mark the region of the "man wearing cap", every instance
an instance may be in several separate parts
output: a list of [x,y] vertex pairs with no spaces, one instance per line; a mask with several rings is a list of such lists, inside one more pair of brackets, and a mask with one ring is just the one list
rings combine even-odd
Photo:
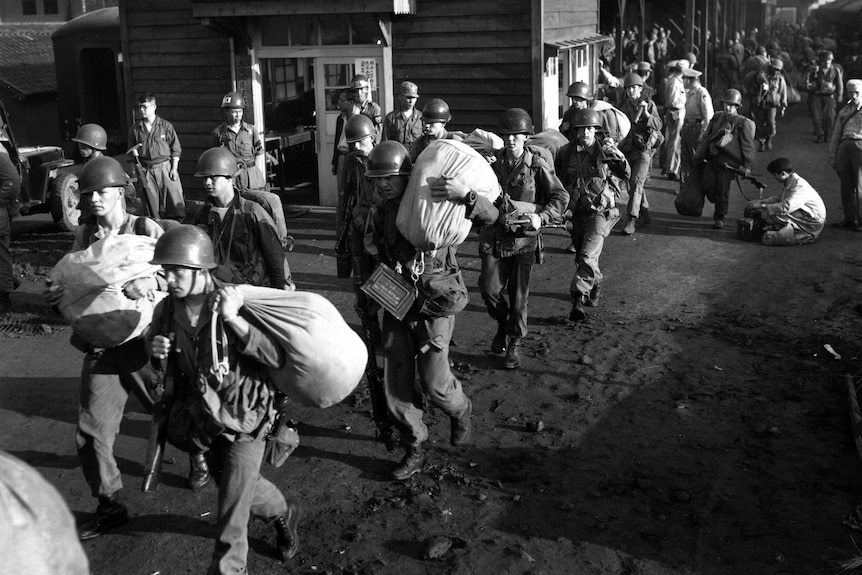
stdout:
[[670,73],[668,77],[664,92],[664,101],[666,109],[665,116],[665,161],[663,165],[663,170],[669,180],[677,180],[680,168],[680,160],[681,140],[680,135],[685,116],[686,94],[682,76],[684,69],[688,69],[689,65],[687,60],[673,60],[668,66]]
[[351,86],[358,91],[360,98],[360,112],[368,116],[373,121],[378,134],[378,142],[382,126],[382,114],[380,106],[376,103],[372,101],[371,86],[367,77],[363,74],[355,74],[351,81]]
[[756,125],[756,135],[758,142],[758,151],[772,150],[772,139],[776,133],[776,116],[780,114],[783,118],[787,105],[787,88],[785,79],[782,73],[784,65],[780,58],[771,58],[768,70],[758,74],[758,90],[754,103],[753,114]]
[[289,241],[283,205],[280,196],[267,190],[267,182],[265,176],[256,165],[256,159],[264,155],[264,148],[259,134],[254,126],[243,121],[244,109],[244,98],[237,92],[230,92],[223,97],[221,104],[226,120],[211,132],[212,147],[225,147],[235,156],[237,163],[237,171],[232,181],[240,194],[264,207],[274,221],[279,240],[283,246],[287,246]]
[[423,134],[422,121],[422,113],[415,108],[419,96],[417,84],[409,81],[403,81],[400,86],[399,105],[400,109],[388,113],[384,119],[382,131],[382,140],[392,140],[397,141],[403,145],[409,150],[413,142]]
[[843,216],[842,221],[833,223],[832,226],[856,232],[862,232],[862,175],[862,80],[854,79],[847,82],[846,90],[849,101],[839,114],[829,141],[829,162],[839,175]]
[[647,225],[650,221],[648,210],[649,204],[644,187],[649,175],[653,156],[662,139],[662,123],[655,103],[643,97],[643,81],[638,74],[628,74],[624,80],[626,98],[620,109],[630,119],[631,129],[620,145],[620,149],[625,155],[628,165],[628,188],[629,198],[627,208],[628,221],[622,231],[625,236],[635,234],[636,224],[640,218],[640,225]]
[[818,65],[809,72],[806,83],[812,100],[812,113],[815,138],[815,142],[826,142],[832,132],[832,128],[835,118],[837,101],[842,101],[843,87],[843,75],[841,69],[833,63],[833,55],[831,51],[821,50],[818,55]]
[[708,91],[700,82],[701,72],[690,68],[683,71],[683,75],[686,88],[686,101],[684,122],[681,134],[680,182],[685,182],[694,167],[694,156],[699,140],[703,135],[714,113],[714,108],[711,96]]

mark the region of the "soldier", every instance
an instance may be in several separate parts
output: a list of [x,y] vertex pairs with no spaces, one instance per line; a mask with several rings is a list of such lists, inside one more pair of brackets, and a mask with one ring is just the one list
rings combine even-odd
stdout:
[[256,165],[256,159],[264,155],[265,151],[258,132],[254,126],[243,121],[245,103],[239,92],[230,92],[222,98],[221,106],[227,120],[212,131],[211,138],[213,147],[225,147],[235,156],[238,168],[233,181],[239,193],[246,198],[259,203],[273,219],[278,237],[283,247],[288,248],[290,243],[283,205],[280,197],[267,189],[266,177]]
[[[269,335],[239,314],[244,302],[242,294],[235,286],[221,284],[210,272],[217,267],[212,241],[200,228],[184,224],[167,232],[156,245],[152,263],[164,266],[170,296],[156,306],[152,331],[148,337],[152,357],[167,361],[167,368],[177,384],[167,434],[175,440],[179,435],[189,443],[208,445],[207,462],[219,487],[216,542],[208,572],[212,574],[245,573],[248,553],[248,520],[253,513],[276,527],[278,548],[283,560],[292,558],[299,549],[298,525],[302,511],[299,501],[285,499],[279,489],[260,474],[266,443],[265,438],[275,418],[275,393],[269,385],[266,367],[279,367],[285,362],[284,351]],[[183,410],[200,423],[191,434],[172,434],[171,424]],[[230,409],[212,410],[206,407],[205,399],[233,405],[236,412],[229,416]],[[209,335],[211,329],[220,334],[223,345],[219,347]],[[217,358],[223,362],[224,370],[217,369]]]
[[779,114],[783,118],[787,105],[787,86],[782,71],[785,63],[779,58],[771,58],[768,70],[758,74],[757,79],[758,88],[753,109],[753,118],[756,123],[756,135],[758,142],[758,151],[772,150],[772,139],[776,133],[776,118]]
[[[527,312],[532,264],[543,261],[541,226],[560,219],[570,199],[555,173],[552,159],[545,149],[526,144],[527,137],[534,132],[531,118],[524,109],[514,108],[505,111],[501,116],[498,133],[504,138],[504,149],[495,153],[495,160],[492,164],[503,192],[495,206],[501,213],[495,224],[483,226],[479,235],[479,247],[481,258],[480,291],[489,314],[497,323],[497,330],[491,344],[493,353],[506,353],[503,365],[504,369],[518,369],[521,363],[519,351],[522,339],[528,333]],[[512,201],[521,203],[518,208]]]
[[558,151],[555,166],[571,198],[573,234],[577,255],[576,268],[570,289],[573,305],[569,317],[570,321],[583,321],[587,316],[585,306],[595,307],[600,300],[602,276],[599,266],[599,259],[605,239],[619,219],[619,210],[615,206],[614,192],[609,183],[609,176],[612,172],[621,178],[628,178],[631,174],[628,162],[623,154],[608,137],[601,143],[595,135],[600,124],[598,114],[592,110],[582,110],[575,117],[574,124],[577,129],[577,140],[566,145]]
[[195,177],[203,178],[208,199],[194,217],[194,224],[204,228],[212,239],[218,265],[213,275],[222,281],[233,283],[243,283],[293,291],[294,287],[285,253],[277,237],[273,220],[261,206],[237,194],[233,182],[237,168],[235,156],[226,148],[216,147],[205,151],[199,158]]
[[827,142],[832,133],[832,129],[835,119],[837,102],[842,101],[843,85],[843,77],[841,69],[833,63],[833,56],[831,51],[821,50],[818,55],[818,65],[810,70],[805,83],[811,98],[811,108],[814,127],[815,142]]
[[[649,205],[644,186],[649,176],[653,156],[662,139],[661,131],[662,127],[656,104],[652,101],[643,98],[643,80],[636,74],[628,74],[625,79],[626,98],[620,108],[631,121],[632,127],[627,136],[620,145],[620,150],[624,152],[628,162],[630,178],[628,182],[629,199],[627,209],[628,221],[621,233],[627,235],[635,234],[638,219],[643,226],[650,222]],[[607,177],[612,179],[615,175],[612,170]]]
[[101,157],[106,149],[107,143],[107,133],[100,125],[92,123],[82,125],[77,131],[76,134],[71,140],[78,144],[78,151],[84,163],[94,158]]
[[[385,354],[384,382],[388,409],[401,433],[401,440],[406,449],[405,456],[391,474],[395,480],[404,480],[421,471],[425,461],[423,445],[429,435],[423,419],[423,397],[429,398],[450,420],[450,445],[457,446],[465,444],[470,437],[472,404],[464,393],[460,382],[450,369],[448,354],[455,323],[455,315],[466,306],[469,298],[456,259],[454,246],[432,252],[419,253],[396,229],[395,220],[412,165],[406,148],[396,142],[386,141],[375,147],[368,157],[368,177],[374,180],[378,198],[369,215],[369,238],[376,248],[380,260],[417,287],[419,294],[413,306],[401,321],[386,311],[383,320],[383,338]],[[418,281],[410,277],[420,261],[424,262]]]
[[700,82],[701,71],[688,69],[682,72],[686,86],[686,102],[684,123],[681,134],[681,151],[680,180],[683,184],[692,172],[694,168],[694,155],[697,148],[698,142],[704,133],[714,113],[712,98],[708,91]]
[[446,130],[446,125],[451,119],[450,109],[448,105],[444,100],[435,98],[427,102],[423,108],[422,113],[422,117],[423,135],[413,142],[409,150],[411,162],[415,162],[421,152],[432,142],[439,139],[446,139],[451,137],[450,133]]
[[[72,345],[85,352],[81,376],[81,388],[76,439],[79,460],[93,497],[98,497],[98,507],[93,517],[77,527],[80,540],[91,539],[128,522],[128,510],[120,500],[121,476],[113,452],[113,444],[119,431],[124,409],[129,393],[133,393],[145,408],[150,409],[152,405],[147,383],[152,379],[144,339],[136,338],[113,348],[97,349],[73,334]],[[127,214],[121,199],[129,178],[118,161],[106,156],[88,162],[79,175],[78,183],[82,201],[88,202],[96,219],[95,223],[82,225],[76,231],[72,251],[82,250],[103,237],[120,234],[135,234],[158,238],[164,232],[152,219]],[[140,299],[159,286],[156,276],[132,281],[123,287],[124,294],[131,299]],[[62,298],[64,286],[53,283],[42,292],[48,305],[56,306]]]
[[173,125],[156,114],[157,106],[156,98],[151,92],[138,97],[138,107],[141,117],[140,121],[131,128],[128,140],[131,147],[129,152],[133,157],[137,156],[143,167],[146,182],[138,182],[143,194],[149,194],[151,190],[158,194],[159,198],[151,197],[145,205],[157,206],[158,213],[151,213],[149,217],[183,220],[185,215],[185,207],[183,191],[178,172],[178,165],[182,149]]
[[708,125],[695,154],[695,161],[708,160],[704,166],[702,180],[704,190],[708,198],[713,199],[715,206],[713,229],[722,229],[724,225],[724,217],[727,213],[729,200],[729,188],[738,171],[750,174],[753,164],[755,127],[754,122],[738,113],[742,100],[741,93],[735,89],[729,89],[724,94],[721,100],[724,111],[716,112]]
[[382,140],[393,140],[397,141],[409,149],[414,141],[421,137],[423,130],[421,111],[414,109],[419,96],[417,84],[406,81],[401,83],[400,88],[399,105],[400,109],[393,111],[386,115],[383,124]]
[[338,195],[338,202],[336,218],[336,228],[339,234],[344,224],[343,218],[346,171],[344,167],[346,157],[351,150],[351,146],[346,140],[344,129],[345,125],[350,118],[360,113],[361,101],[357,90],[350,88],[340,92],[338,99],[338,106],[341,112],[337,118],[332,161],[332,175],[336,176]]
[[849,101],[839,114],[830,138],[828,157],[831,167],[835,169],[840,180],[840,186],[843,217],[841,221],[833,223],[832,226],[856,232],[862,232],[862,79],[852,79],[847,82],[846,89]]
[[668,64],[669,73],[664,93],[665,113],[665,143],[666,150],[663,171],[669,180],[677,180],[679,175],[681,143],[680,135],[685,115],[686,94],[682,76],[683,70],[688,68],[688,60],[674,60]]
[[10,311],[12,306],[10,293],[17,287],[13,271],[11,248],[11,224],[14,214],[18,212],[13,210],[17,203],[20,191],[21,179],[18,171],[5,146],[0,143],[0,314],[4,314]]
[[379,139],[382,127],[382,113],[379,105],[372,101],[371,87],[368,78],[362,74],[355,74],[351,81],[351,86],[358,91],[360,99],[360,112],[366,115],[373,121],[377,135],[378,141]]
[[571,100],[571,107],[564,113],[559,130],[572,142],[576,136],[576,131],[572,125],[572,119],[578,110],[589,108],[596,110],[600,115],[602,123],[602,132],[613,139],[618,144],[625,138],[630,128],[630,123],[624,122],[626,118],[624,114],[609,103],[593,99],[587,84],[583,82],[575,82],[568,87],[567,94]]

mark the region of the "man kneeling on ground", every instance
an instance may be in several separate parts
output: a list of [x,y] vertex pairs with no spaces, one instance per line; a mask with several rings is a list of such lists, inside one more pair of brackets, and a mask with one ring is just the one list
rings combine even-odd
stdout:
[[768,164],[767,169],[777,182],[782,184],[783,188],[780,194],[763,199],[749,202],[746,207],[758,209],[767,227],[762,239],[764,245],[790,245],[811,243],[816,239],[824,227],[826,219],[826,209],[824,203],[815,189],[804,179],[795,173],[790,160],[782,157],[774,160]]

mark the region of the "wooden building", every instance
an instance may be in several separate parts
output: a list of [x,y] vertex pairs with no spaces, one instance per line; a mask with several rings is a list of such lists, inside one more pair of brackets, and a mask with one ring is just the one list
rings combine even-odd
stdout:
[[176,126],[184,149],[180,167],[186,189],[199,190],[202,186],[191,178],[198,155],[210,145],[210,132],[222,119],[221,96],[236,89],[247,97],[246,119],[266,131],[268,145],[287,159],[287,174],[280,174],[280,184],[293,183],[290,172],[312,165],[313,198],[294,185],[284,196],[287,203],[336,204],[336,186],[330,170],[339,91],[346,87],[354,73],[365,73],[371,80],[374,97],[386,113],[394,108],[393,88],[408,78],[420,86],[419,108],[430,97],[442,97],[451,105],[454,129],[494,128],[503,109],[521,106],[532,113],[537,130],[557,126],[568,101],[564,91],[573,80],[595,82],[599,44],[607,39],[598,34],[598,0],[290,0],[258,0],[247,2],[220,0],[122,0],[119,5],[126,109],[130,111],[137,94],[155,92],[161,114]]

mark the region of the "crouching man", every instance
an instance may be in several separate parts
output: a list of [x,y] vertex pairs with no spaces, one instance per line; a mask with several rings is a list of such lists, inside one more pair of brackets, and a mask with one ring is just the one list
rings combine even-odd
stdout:
[[762,244],[781,246],[811,243],[819,236],[826,222],[826,210],[825,205],[818,193],[807,181],[794,172],[790,159],[781,157],[774,160],[768,164],[767,169],[777,182],[783,186],[781,193],[764,199],[749,201],[746,207],[758,210],[767,227],[762,239]]
[[253,514],[271,523],[277,531],[277,546],[284,560],[293,557],[299,548],[297,528],[301,511],[299,502],[286,499],[279,489],[259,473],[266,446],[265,438],[275,416],[275,393],[270,386],[266,367],[279,367],[285,360],[283,349],[271,337],[238,314],[244,303],[242,293],[234,286],[221,284],[210,273],[217,267],[211,239],[198,227],[183,224],[165,233],[156,245],[152,263],[163,266],[170,295],[156,307],[148,339],[152,357],[167,361],[167,373],[175,382],[174,399],[168,420],[168,440],[183,450],[199,452],[204,448],[209,469],[219,488],[216,544],[208,571],[209,575],[245,573],[249,546],[247,535],[249,515]]
[[423,396],[427,396],[450,420],[450,442],[454,447],[466,443],[470,435],[472,404],[464,392],[460,382],[450,369],[448,356],[456,315],[468,302],[468,296],[455,255],[455,247],[442,248],[435,253],[418,251],[396,228],[396,218],[412,166],[407,149],[396,141],[385,141],[375,147],[369,155],[367,176],[374,179],[380,201],[373,206],[368,216],[369,244],[376,248],[379,259],[411,283],[415,280],[418,293],[416,300],[401,321],[388,311],[384,314],[382,330],[385,356],[384,383],[387,405],[406,449],[406,455],[392,473],[394,480],[405,480],[421,471],[425,462],[424,443],[428,437],[428,430],[424,422]]

